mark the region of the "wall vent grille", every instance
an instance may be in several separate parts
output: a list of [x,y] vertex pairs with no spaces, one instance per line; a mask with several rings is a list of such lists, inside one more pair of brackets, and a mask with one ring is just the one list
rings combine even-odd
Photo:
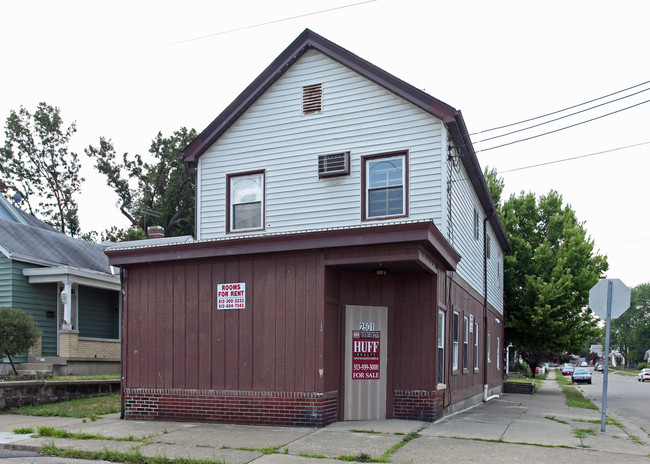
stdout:
[[302,96],[302,111],[303,115],[317,114],[322,112],[322,93],[323,88],[322,83],[318,84],[315,84],[303,87]]

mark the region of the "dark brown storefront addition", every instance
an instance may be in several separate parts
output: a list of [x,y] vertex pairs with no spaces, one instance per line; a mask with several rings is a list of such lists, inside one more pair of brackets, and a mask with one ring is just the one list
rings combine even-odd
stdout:
[[[385,226],[361,227],[281,235],[218,240],[141,248],[119,249],[107,252],[112,264],[121,266],[124,274],[124,413],[127,418],[298,425],[322,425],[342,419],[344,381],[343,377],[344,311],[346,305],[380,305],[388,308],[388,324],[386,417],[432,420],[441,415],[441,392],[436,392],[435,352],[438,274],[453,270],[460,259],[431,222],[417,222]],[[245,310],[217,311],[217,285],[234,282],[245,283]],[[388,274],[380,277],[374,271],[380,265]]]

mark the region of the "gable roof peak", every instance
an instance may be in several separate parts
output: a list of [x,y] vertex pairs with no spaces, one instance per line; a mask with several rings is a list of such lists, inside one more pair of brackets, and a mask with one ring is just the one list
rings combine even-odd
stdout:
[[183,150],[183,158],[185,162],[194,164],[198,162],[198,158],[210,148],[253,104],[263,94],[307,51],[312,48],[356,72],[360,75],[429,113],[446,123],[455,121],[457,111],[454,108],[363,59],[307,28],[215,119]]

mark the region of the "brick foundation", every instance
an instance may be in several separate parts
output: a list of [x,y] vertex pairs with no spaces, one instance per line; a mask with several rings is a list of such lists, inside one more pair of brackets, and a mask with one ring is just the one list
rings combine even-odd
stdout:
[[212,390],[127,388],[124,388],[124,413],[126,419],[184,421],[266,425],[305,426],[324,426],[337,420],[338,392],[334,391],[322,393],[308,392],[276,392],[254,391]]
[[414,420],[433,422],[443,417],[443,400],[444,390],[433,391],[423,390],[394,390],[393,395],[393,415],[394,419]]

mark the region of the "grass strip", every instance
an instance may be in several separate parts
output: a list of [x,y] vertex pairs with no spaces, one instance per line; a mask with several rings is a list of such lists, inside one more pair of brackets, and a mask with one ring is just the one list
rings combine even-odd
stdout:
[[87,418],[94,421],[102,415],[112,413],[120,412],[120,393],[115,393],[109,395],[78,399],[46,404],[30,406],[26,406],[5,412],[12,414],[52,417],[50,416],[81,418]]
[[162,456],[155,456],[151,457],[142,455],[139,450],[127,453],[123,452],[113,451],[106,449],[102,451],[65,450],[57,447],[52,443],[45,445],[41,448],[40,453],[45,456],[52,456],[75,459],[82,459],[96,461],[105,461],[129,464],[227,464],[222,460],[201,459],[183,458],[169,458]]

